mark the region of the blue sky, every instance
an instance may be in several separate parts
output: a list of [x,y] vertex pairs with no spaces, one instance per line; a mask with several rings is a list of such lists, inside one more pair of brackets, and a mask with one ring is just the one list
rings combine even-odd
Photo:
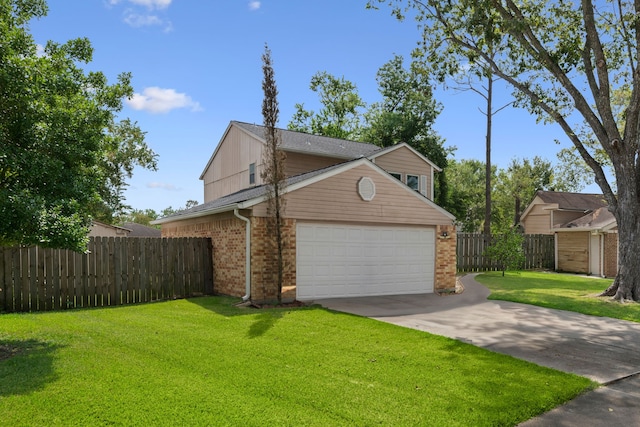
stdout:
[[[120,72],[132,72],[135,96],[123,109],[122,116],[136,121],[147,134],[147,143],[159,156],[159,171],[153,172],[137,169],[125,194],[127,203],[135,208],[161,210],[169,206],[181,207],[189,198],[203,202],[203,187],[199,177],[230,120],[261,123],[262,81],[261,58],[266,42],[271,47],[276,80],[279,89],[280,127],[285,127],[292,117],[295,103],[304,103],[307,109],[317,109],[317,96],[309,89],[310,77],[321,70],[354,82],[365,103],[379,101],[375,76],[378,69],[397,53],[408,59],[420,36],[414,22],[398,23],[385,8],[378,11],[366,10],[364,0],[287,1],[283,0],[231,0],[213,1],[191,0],[49,0],[49,16],[31,23],[31,30],[37,43],[44,45],[48,39],[60,42],[79,37],[89,37],[95,50],[93,62],[84,69],[103,71],[112,83]],[[494,117],[492,161],[500,167],[506,167],[511,159],[538,155],[554,162],[559,146],[553,142],[558,138],[564,147],[569,142],[557,126],[540,124],[524,110],[507,108]],[[450,146],[456,146],[455,159],[485,159],[485,116],[478,111],[484,101],[477,94],[456,92],[438,87],[434,95],[444,108],[434,127]],[[509,92],[502,88],[494,105],[499,106],[509,101]]]

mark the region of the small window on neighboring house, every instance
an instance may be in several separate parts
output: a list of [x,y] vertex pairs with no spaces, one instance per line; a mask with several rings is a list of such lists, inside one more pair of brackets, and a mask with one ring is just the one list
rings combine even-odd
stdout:
[[249,166],[249,184],[251,185],[255,184],[255,163],[251,163]]
[[402,181],[402,175],[400,173],[396,173],[390,172],[389,174],[393,177],[399,180],[400,181]]
[[416,191],[419,191],[419,176],[417,175],[413,175],[407,174],[406,177],[406,185],[412,189]]

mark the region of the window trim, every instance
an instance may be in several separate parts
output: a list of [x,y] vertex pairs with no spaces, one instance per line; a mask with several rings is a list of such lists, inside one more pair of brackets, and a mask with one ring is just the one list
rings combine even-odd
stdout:
[[397,179],[401,182],[403,182],[403,177],[402,173],[392,172],[388,172],[391,176]]
[[256,169],[256,166],[255,161],[254,163],[250,163],[249,168],[249,185],[255,185],[256,181],[255,176]]
[[[408,174],[406,174],[406,179],[405,184],[410,188],[415,191],[420,192],[420,175]],[[416,188],[413,188],[413,187],[409,185],[409,179],[410,177],[414,177],[416,181]]]

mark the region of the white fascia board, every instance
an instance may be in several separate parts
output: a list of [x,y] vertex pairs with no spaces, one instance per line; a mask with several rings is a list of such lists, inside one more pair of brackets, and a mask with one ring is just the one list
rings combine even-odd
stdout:
[[374,153],[368,156],[367,156],[370,160],[374,160],[375,158],[380,156],[391,152],[402,147],[406,147],[412,152],[437,171],[440,172],[443,170],[435,164],[430,160],[413,148],[408,144],[404,142],[388,147],[386,147],[381,150]]
[[228,205],[208,210],[207,209],[191,213],[184,214],[179,216],[175,216],[163,218],[149,222],[153,225],[158,225],[171,222],[202,217],[230,211],[232,211],[236,208],[240,208],[238,203]]

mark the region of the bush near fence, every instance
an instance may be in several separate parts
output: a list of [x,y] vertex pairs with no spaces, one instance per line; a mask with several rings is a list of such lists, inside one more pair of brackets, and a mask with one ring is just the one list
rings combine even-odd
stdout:
[[[501,269],[499,264],[490,257],[485,255],[486,248],[490,245],[491,239],[487,239],[484,234],[476,233],[457,233],[457,270],[461,272],[486,271],[498,271]],[[530,234],[525,234],[523,246],[525,257],[525,265],[522,267],[527,270],[534,269],[551,269],[555,268],[555,260],[554,239],[554,235]]]
[[13,312],[45,311],[85,307],[105,307],[195,296],[213,293],[212,247],[209,238],[140,238],[118,237],[91,237],[87,253],[77,253],[72,251],[37,247],[26,247],[0,248],[0,311]]

